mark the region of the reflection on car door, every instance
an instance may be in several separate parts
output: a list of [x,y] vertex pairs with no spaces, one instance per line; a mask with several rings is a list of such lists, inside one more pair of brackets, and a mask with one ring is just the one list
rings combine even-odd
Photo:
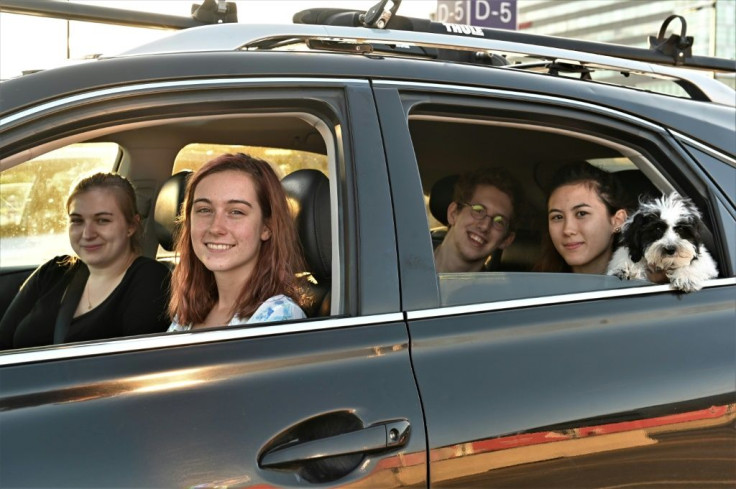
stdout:
[[615,487],[644,483],[665,484],[669,481],[692,481],[692,487],[703,487],[711,482],[734,483],[734,366],[735,356],[733,286],[706,289],[695,295],[680,296],[666,290],[649,296],[627,297],[529,307],[520,306],[467,313],[458,307],[410,314],[413,360],[427,421],[430,450],[431,487]]
[[[409,481],[422,485],[426,476],[422,415],[409,363],[406,330],[400,315],[382,315],[366,326],[272,335],[207,343],[219,334],[236,335],[234,329],[187,335],[197,342],[186,346],[53,360],[31,364],[8,365],[0,368],[0,450],[2,454],[2,485],[48,487],[74,486],[181,487],[199,486],[278,487],[295,484],[300,480],[326,483],[324,487],[341,486],[350,480],[393,488]],[[387,426],[406,436],[393,445],[376,443],[371,428]],[[172,336],[116,342],[119,349],[143,342],[171,341]],[[351,324],[352,320],[330,319],[318,322],[320,328]],[[280,447],[302,443],[302,450],[277,454]],[[87,345],[75,347],[91,355],[104,346]],[[308,447],[309,440],[323,440],[321,445]],[[321,461],[310,460],[326,453],[333,455]],[[43,468],[31,466],[30,461],[43,461]],[[339,435],[350,432],[354,438],[341,440]],[[269,453],[274,463],[263,463]]]
[[[252,81],[230,81],[233,100],[245,99],[261,111],[277,109],[279,97],[287,99],[292,112],[297,99],[324,100],[319,110],[330,110],[338,145],[339,187],[331,194],[340,200],[335,206],[342,244],[337,275],[332,287],[333,316],[291,323],[143,337],[0,353],[0,480],[2,486],[71,487],[292,487],[318,485],[322,487],[427,487],[426,442],[422,412],[410,362],[408,335],[400,304],[394,227],[387,174],[376,113],[368,81],[326,80],[329,89],[311,91],[297,79],[279,82],[280,90],[251,89]],[[170,92],[157,91],[157,100],[168,107],[170,94],[181,95],[177,83],[171,82]],[[204,88],[198,95],[187,91],[187,105],[212,98],[213,94]],[[69,123],[82,131],[84,118],[70,109]],[[99,111],[92,102],[79,110],[93,119]],[[137,110],[125,97],[119,110]],[[219,90],[215,97],[222,104],[231,103]],[[362,133],[352,141],[353,123]]]

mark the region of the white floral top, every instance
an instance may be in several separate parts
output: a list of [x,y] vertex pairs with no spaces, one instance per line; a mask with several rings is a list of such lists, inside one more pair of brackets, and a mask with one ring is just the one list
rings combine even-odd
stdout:
[[[276,295],[263,302],[257,309],[252,316],[244,318],[235,315],[227,325],[232,326],[247,324],[307,318],[305,314],[299,306],[290,298],[284,295]],[[179,324],[175,318],[167,332],[188,331],[191,329],[191,324],[183,325]]]

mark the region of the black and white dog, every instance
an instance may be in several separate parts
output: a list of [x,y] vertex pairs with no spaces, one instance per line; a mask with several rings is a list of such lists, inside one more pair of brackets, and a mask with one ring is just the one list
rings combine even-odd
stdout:
[[692,202],[676,193],[651,200],[640,202],[639,207],[625,222],[622,229],[619,248],[615,251],[608,266],[608,274],[624,279],[647,279],[647,272],[654,273],[663,272],[674,288],[687,292],[700,290],[706,280],[717,277],[718,273],[717,266],[702,242],[700,232],[702,226],[700,213]]

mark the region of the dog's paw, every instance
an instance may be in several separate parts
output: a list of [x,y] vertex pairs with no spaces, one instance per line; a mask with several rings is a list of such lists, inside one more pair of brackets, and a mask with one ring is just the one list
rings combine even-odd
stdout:
[[628,280],[643,279],[646,277],[645,273],[642,269],[642,267],[635,263],[628,262],[621,265],[615,268],[610,269],[607,273],[611,275],[615,276],[622,280]]
[[703,286],[703,282],[697,278],[675,271],[672,273],[668,273],[669,280],[673,288],[688,293],[700,290]]
[[609,270],[606,274],[614,276],[622,280],[628,280],[629,276],[628,275],[624,269],[617,269],[613,270]]

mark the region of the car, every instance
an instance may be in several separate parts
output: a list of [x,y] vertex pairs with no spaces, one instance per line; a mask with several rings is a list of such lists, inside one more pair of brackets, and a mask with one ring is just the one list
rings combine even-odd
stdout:
[[[367,12],[316,8],[296,14],[293,26],[249,25],[228,22],[184,29],[126,53],[30,74],[0,83],[0,182],[15,200],[1,211],[0,315],[34,267],[65,251],[63,197],[76,177],[95,170],[117,171],[134,182],[146,232],[143,254],[177,266],[170,244],[186,176],[216,154],[243,150],[271,161],[296,205],[295,215],[313,284],[314,307],[303,320],[0,351],[0,484],[4,487],[625,487],[664,485],[699,487],[736,484],[736,101],[735,91],[700,71],[736,72],[735,61],[689,55],[685,34],[648,50],[401,18],[383,1]],[[706,242],[720,273],[698,292],[682,293],[667,285],[607,276],[532,272],[546,228],[545,180],[570,160],[583,160],[665,194],[675,191],[691,199],[703,215]],[[439,186],[449,177],[490,164],[503,166],[525,185],[526,205],[518,220],[517,241],[491,260],[490,272],[436,273],[432,241],[444,232]]]

